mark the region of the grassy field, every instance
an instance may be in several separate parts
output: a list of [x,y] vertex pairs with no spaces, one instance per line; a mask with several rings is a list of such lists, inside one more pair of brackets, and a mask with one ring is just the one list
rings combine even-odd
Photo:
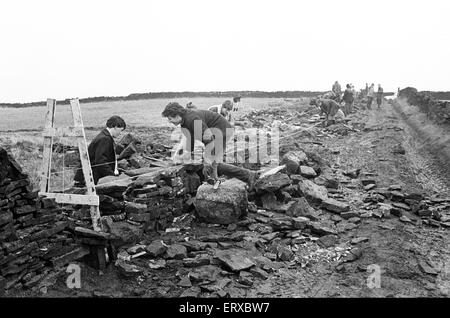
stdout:
[[[135,126],[147,126],[152,127],[165,126],[169,125],[166,119],[162,118],[161,113],[166,105],[170,102],[175,101],[179,102],[183,106],[190,101],[200,109],[205,109],[212,105],[219,104],[228,98],[183,98],[179,99],[156,99],[132,101],[122,101],[81,104],[82,115],[85,128],[93,127],[95,128],[104,126],[108,118],[113,115],[118,115],[122,117],[130,127]],[[0,108],[0,132],[27,131],[38,130],[42,130],[44,123],[46,107],[11,108]],[[280,103],[284,99],[272,98],[250,98],[241,100],[242,107],[237,116],[252,109],[259,109]],[[68,105],[56,106],[55,126],[68,126],[72,124],[72,119]]]

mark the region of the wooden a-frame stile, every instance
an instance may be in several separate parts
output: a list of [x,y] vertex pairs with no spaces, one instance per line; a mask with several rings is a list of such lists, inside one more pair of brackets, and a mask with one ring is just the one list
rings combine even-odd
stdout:
[[[43,158],[43,164],[41,176],[40,190],[39,194],[48,198],[54,198],[57,203],[62,203],[78,205],[90,205],[90,209],[93,227],[95,231],[102,231],[102,226],[100,221],[99,198],[96,192],[89,158],[79,102],[78,98],[70,100],[70,107],[74,123],[74,127],[55,128],[54,124],[56,100],[52,99],[47,99],[47,110],[43,135],[44,139]],[[87,194],[83,195],[76,194],[54,193],[48,192],[49,188],[51,172],[51,164],[53,137],[72,137],[77,139],[81,163],[87,190]]]

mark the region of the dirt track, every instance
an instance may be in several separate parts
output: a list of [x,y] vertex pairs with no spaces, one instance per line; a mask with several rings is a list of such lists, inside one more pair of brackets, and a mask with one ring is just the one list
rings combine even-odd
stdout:
[[[421,223],[420,219],[411,215],[412,223],[402,222],[396,217],[379,219],[373,217],[365,218],[353,229],[339,233],[338,240],[329,248],[321,248],[313,241],[299,246],[297,253],[305,260],[300,263],[279,262],[267,280],[256,280],[252,287],[231,283],[226,291],[232,297],[450,297],[450,238],[448,229],[431,227]],[[422,193],[427,196],[438,195],[448,196],[450,185],[441,165],[435,161],[432,155],[417,147],[418,143],[413,141],[411,129],[389,103],[385,102],[381,110],[361,111],[352,115],[352,121],[360,123],[361,131],[344,136],[332,136],[320,135],[286,140],[285,147],[295,149],[300,144],[305,151],[315,153],[337,170],[361,169],[361,174],[365,174],[376,180],[378,188],[386,188],[392,185],[402,185],[402,191]],[[179,297],[184,289],[177,285],[179,278],[174,275],[180,270],[175,262],[162,270],[153,270],[137,278],[124,278],[118,275],[117,271],[112,265],[105,274],[98,277],[97,272],[83,265],[83,288],[79,290],[70,290],[65,287],[65,275],[61,274],[54,285],[48,287],[47,293],[39,295],[46,297],[64,297],[95,296],[117,297],[128,296],[161,297]],[[350,246],[349,240],[365,236],[369,241],[357,244],[361,252],[360,257],[353,261],[342,263],[333,256],[337,247],[344,249]],[[345,201],[349,202],[353,210],[362,209],[364,190],[350,183],[344,184],[342,192]],[[381,288],[368,288],[368,266],[381,269]],[[199,227],[192,231],[199,235],[224,234],[231,232],[225,227]],[[417,265],[424,260],[431,261],[438,272],[437,276],[426,274]],[[248,253],[259,254],[258,250],[244,241],[234,245],[247,249]],[[333,214],[321,213],[321,221],[333,223]],[[176,241],[176,237],[166,233],[164,242]],[[202,293],[199,297],[210,297],[209,293]],[[450,215],[449,206],[443,214]],[[397,149],[404,149],[404,154],[398,153]]]
[[[289,297],[293,296],[308,297],[448,297],[450,293],[450,238],[447,230],[441,230],[402,223],[396,217],[383,221],[370,218],[364,219],[358,228],[340,236],[339,241],[344,242],[354,237],[368,237],[370,241],[362,245],[362,257],[355,262],[347,263],[341,270],[336,270],[334,264],[327,264],[298,271],[289,271],[263,287],[274,296]],[[324,146],[340,150],[339,154],[330,156],[330,160],[336,162],[341,169],[356,168],[376,173],[375,179],[380,187],[387,187],[393,184],[401,184],[404,190],[413,192],[422,191],[427,194],[448,194],[449,180],[442,171],[442,166],[433,161],[432,155],[414,147],[415,143],[411,141],[411,134],[415,133],[386,101],[380,110],[364,111],[354,116],[367,123],[365,127],[370,131],[354,135],[324,141]],[[368,275],[367,266],[372,264],[380,266],[381,272],[381,288],[367,288]],[[431,260],[442,271],[437,278],[422,273],[418,266],[418,261]],[[400,144],[405,148],[405,155],[393,155],[392,150]],[[347,196],[352,200],[359,197],[358,191],[350,191]],[[379,228],[380,223],[395,226],[394,230]]]

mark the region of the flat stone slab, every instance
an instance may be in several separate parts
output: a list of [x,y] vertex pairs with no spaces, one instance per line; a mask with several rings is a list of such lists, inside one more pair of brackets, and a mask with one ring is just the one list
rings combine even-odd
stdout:
[[409,211],[410,209],[411,211],[411,207],[408,205],[404,203],[397,202],[393,202],[392,205],[394,207]]
[[420,261],[418,264],[420,270],[426,274],[428,274],[436,276],[440,273],[439,272],[428,264],[428,263],[424,261]]
[[257,193],[268,192],[274,192],[279,190],[282,188],[291,184],[291,180],[288,176],[288,175],[280,173],[276,173],[276,174],[266,176],[258,179],[258,180],[255,185],[255,189]]
[[127,175],[131,177],[138,176],[142,177],[147,176],[148,176],[151,174],[161,170],[161,168],[159,167],[153,167],[151,168],[147,167],[143,167],[145,168],[140,168],[136,169],[128,170],[124,172]]
[[352,211],[348,211],[350,212],[344,212],[340,213],[340,217],[344,219],[348,219],[347,220],[354,217],[360,217],[360,214],[358,212]]
[[320,237],[318,241],[317,242],[319,245],[325,248],[328,248],[337,244],[338,242],[338,236],[334,235],[325,235],[321,237]]
[[347,212],[350,210],[350,206],[346,203],[330,198],[327,198],[322,201],[321,207],[329,211],[330,211],[338,213]]
[[60,267],[83,257],[89,254],[90,252],[89,248],[83,247],[78,247],[80,248],[76,248],[68,253],[53,259],[52,258],[52,263],[54,267]]
[[100,179],[99,180],[97,185],[95,186],[97,194],[106,194],[120,192],[124,192],[132,182],[131,178],[128,177],[124,175],[120,175],[122,176],[107,176]]
[[113,237],[112,236],[112,235],[108,233],[95,231],[87,228],[79,227],[75,227],[75,233],[78,235],[85,237],[89,237],[107,240]]
[[308,228],[310,228],[312,232],[321,235],[329,235],[331,234],[336,235],[337,233],[336,231],[318,222],[310,222],[306,225],[308,225]]
[[239,271],[248,269],[256,265],[249,257],[247,257],[243,251],[235,249],[229,249],[231,250],[216,251],[216,257],[226,265],[230,269],[233,271]]
[[368,185],[372,184],[376,185],[376,180],[372,179],[361,179],[361,182],[364,187],[368,186]]

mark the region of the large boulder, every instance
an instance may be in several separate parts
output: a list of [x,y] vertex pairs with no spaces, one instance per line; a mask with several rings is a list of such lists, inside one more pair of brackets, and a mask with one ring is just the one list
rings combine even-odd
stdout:
[[203,221],[210,223],[227,224],[234,223],[247,214],[248,199],[247,196],[246,183],[234,178],[221,183],[218,189],[214,189],[212,185],[205,183],[198,188],[196,197],[194,204],[198,217]]
[[141,177],[146,176],[153,175],[152,173],[156,172],[157,171],[162,169],[158,167],[145,167],[143,168],[135,169],[126,171],[125,174],[132,177],[137,176]]
[[306,179],[301,181],[298,185],[299,191],[308,201],[315,203],[320,203],[324,200],[328,198],[328,192],[326,188],[322,186],[318,185],[313,182],[309,180]]

